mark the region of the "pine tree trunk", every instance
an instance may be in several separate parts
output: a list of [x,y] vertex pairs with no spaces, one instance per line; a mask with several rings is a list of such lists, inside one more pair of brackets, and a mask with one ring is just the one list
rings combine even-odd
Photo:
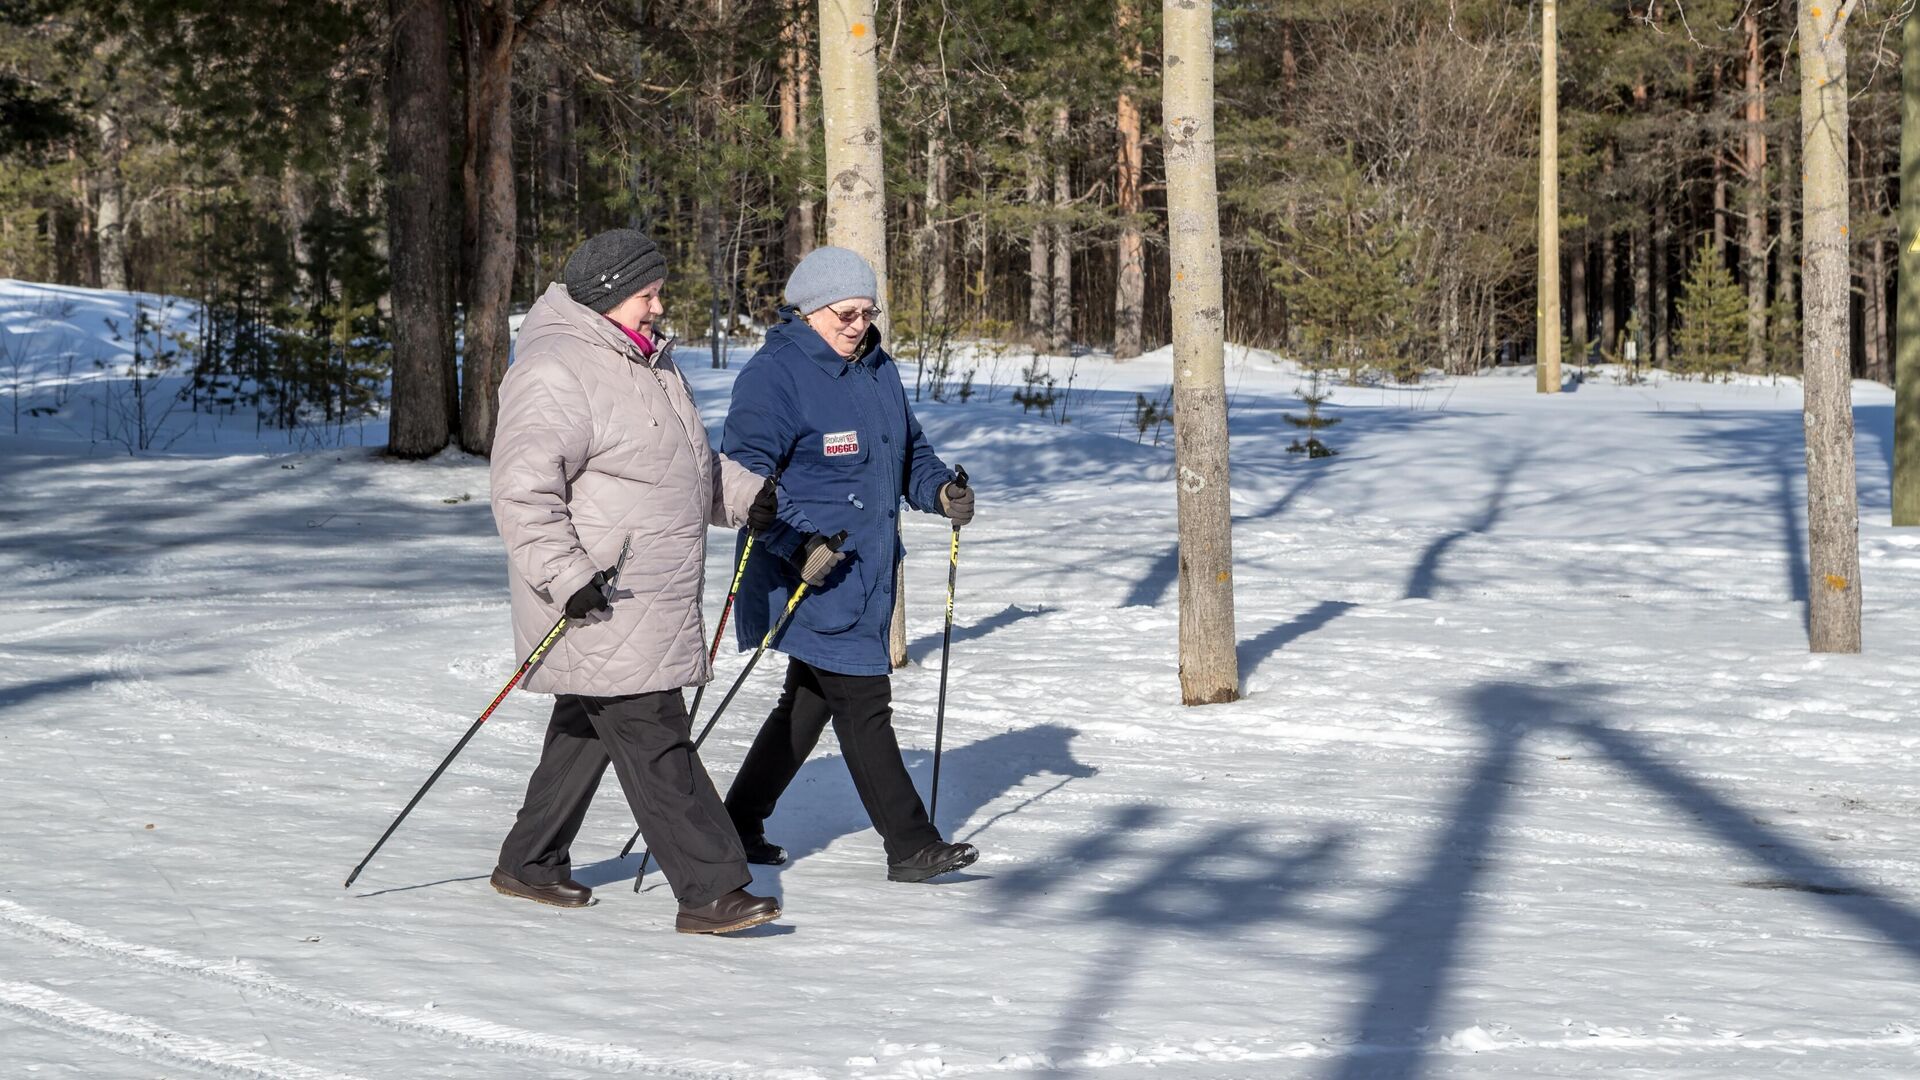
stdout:
[[[883,336],[889,331],[888,303],[889,283],[886,251],[883,144],[878,88],[877,52],[878,47],[873,0],[819,0],[821,102],[827,174],[826,227],[828,244],[851,249],[866,258],[876,274],[880,296],[873,298],[883,311],[879,324]],[[889,638],[891,661],[897,668],[906,662],[904,574],[902,564],[895,564],[894,605]]]
[[1538,236],[1536,355],[1537,393],[1557,393],[1561,391],[1560,356],[1561,329],[1559,247],[1557,71],[1557,0],[1542,0],[1541,130],[1539,151]]
[[1774,262],[1778,283],[1779,302],[1784,312],[1797,317],[1799,313],[1798,285],[1801,268],[1800,252],[1796,242],[1794,212],[1799,203],[1801,173],[1795,167],[1798,126],[1794,125],[1782,133],[1780,144],[1781,165],[1778,171],[1781,178],[1780,215],[1780,238]]
[[1665,190],[1659,190],[1653,208],[1653,241],[1650,253],[1650,278],[1652,290],[1650,308],[1652,323],[1653,365],[1664,369],[1668,366],[1671,354],[1670,327],[1670,284],[1672,271],[1670,258],[1669,215]]
[[[1118,236],[1118,260],[1116,276],[1114,356],[1118,361],[1138,357],[1142,351],[1142,325],[1145,289],[1144,237],[1136,221],[1144,206],[1140,191],[1142,150],[1140,112],[1128,82],[1118,94],[1116,107],[1117,141],[1116,174],[1116,207],[1123,223]],[[1138,19],[1134,6],[1136,0],[1116,0],[1116,29],[1121,45],[1126,79],[1132,80],[1140,74],[1140,45],[1134,35]]]
[[1631,364],[1646,364],[1651,362],[1653,292],[1652,287],[1652,230],[1650,221],[1646,228],[1635,230],[1628,243],[1632,289],[1629,321],[1633,328]]
[[129,288],[127,226],[125,206],[125,184],[122,167],[125,144],[125,136],[118,116],[108,109],[94,118],[103,160],[96,180],[95,235],[97,239],[100,288],[126,292]]
[[1819,0],[1799,0],[1801,128],[1804,157],[1803,216],[1805,226],[1803,351],[1810,567],[1809,610],[1810,645],[1814,652],[1859,652],[1861,647],[1861,584],[1859,580],[1858,519],[1849,357],[1848,184],[1847,168],[1848,120],[1846,22],[1856,4],[1850,0],[1836,11]]
[[[778,91],[779,108],[778,125],[783,157],[790,168],[797,164],[800,147],[800,106],[798,90],[797,65],[799,22],[791,8],[783,4],[784,23],[782,27],[779,60],[780,77]],[[800,199],[797,182],[790,196],[783,233],[783,250],[789,269],[798,262],[797,213]]]
[[[1029,256],[1028,307],[1029,332],[1036,341],[1045,340],[1050,332],[1049,228],[1041,223],[1031,226],[1028,239]],[[1027,203],[1037,211],[1042,204],[1043,184],[1039,137],[1030,124],[1023,134],[1027,149]]]
[[[806,45],[806,31],[799,8],[788,7],[782,32],[780,102],[780,139],[790,168],[798,168],[805,160],[807,149],[802,134],[804,118],[810,94],[810,64]],[[789,271],[811,250],[814,243],[813,202],[805,178],[797,178],[792,188],[784,225],[783,248]]]
[[[1728,198],[1726,168],[1719,135],[1714,135],[1711,149],[1712,171],[1712,236],[1713,250],[1724,258],[1727,236]],[[1717,115],[1721,105],[1722,66],[1716,58],[1712,63],[1710,113]]]
[[446,446],[454,425],[447,413],[450,396],[447,380],[453,353],[451,158],[452,92],[449,77],[448,0],[389,0],[394,39],[388,58],[388,207],[393,347],[389,453],[410,458],[432,455]]
[[1766,110],[1763,62],[1758,15],[1749,11],[1745,19],[1747,38],[1745,86],[1743,169],[1746,178],[1744,228],[1742,250],[1747,293],[1747,370],[1759,373],[1765,366],[1766,354],[1768,279],[1767,262]]
[[[1569,338],[1575,343],[1575,347],[1583,350],[1588,347],[1590,330],[1588,315],[1588,265],[1590,250],[1587,231],[1582,230],[1568,264]],[[1575,362],[1584,363],[1587,357],[1584,353],[1571,359]]]
[[1603,233],[1599,247],[1599,283],[1600,347],[1603,352],[1612,352],[1619,348],[1618,334],[1619,330],[1616,268],[1617,242],[1613,233]]
[[1888,269],[1885,237],[1876,235],[1868,244],[1863,286],[1863,335],[1866,347],[1865,378],[1891,386],[1892,370],[1887,306]]
[[1231,701],[1239,697],[1233,598],[1228,436],[1224,384],[1224,319],[1214,135],[1214,29],[1212,0],[1163,0],[1163,96],[1174,346],[1175,452],[1179,525],[1179,670],[1183,702],[1192,705]]
[[1062,352],[1068,348],[1072,335],[1072,264],[1071,257],[1072,231],[1068,222],[1072,193],[1068,145],[1070,114],[1067,106],[1061,104],[1055,111],[1052,143],[1053,193],[1056,221],[1052,229],[1053,241],[1052,292],[1049,313],[1049,340],[1053,351]]
[[462,15],[466,79],[466,142],[463,163],[466,308],[465,312],[461,415],[461,444],[469,453],[490,454],[497,414],[498,386],[504,374],[510,343],[508,318],[516,240],[516,199],[512,163],[511,84],[516,22],[510,0],[463,0]]
[[1908,15],[1902,29],[1901,131],[1899,168],[1901,200],[1897,210],[1899,263],[1896,293],[1896,384],[1892,505],[1893,526],[1920,526],[1920,13]]
[[567,192],[566,177],[567,155],[574,143],[567,129],[567,103],[572,96],[564,84],[564,70],[554,64],[544,95],[542,128],[539,134],[542,146],[541,184],[535,189],[541,202],[536,218],[537,257],[531,293],[536,298],[550,282],[560,278],[562,261],[568,253],[564,246],[573,232],[566,221]]

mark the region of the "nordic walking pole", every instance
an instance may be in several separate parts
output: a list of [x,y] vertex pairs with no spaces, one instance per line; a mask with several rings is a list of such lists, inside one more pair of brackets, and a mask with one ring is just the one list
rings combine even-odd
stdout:
[[[930,801],[928,817],[930,823],[937,823],[937,808],[945,706],[957,570],[957,560],[960,536],[960,526],[956,524],[951,529],[950,559],[947,602],[943,635],[942,660],[936,712],[936,733]],[[967,486],[967,476],[964,467],[956,468],[955,486],[964,490]]]
[[[710,646],[709,657],[710,668],[716,658],[732,606],[737,595],[747,562],[755,542],[756,534],[749,531],[716,631]],[[689,713],[690,720],[697,715],[706,684],[702,683],[697,689]],[[637,827],[620,852],[619,858],[626,858],[640,837],[640,831]]]
[[[367,865],[504,699],[532,667],[539,662],[564,633],[569,620],[564,613],[531,652],[511,678],[468,729],[347,878],[343,887],[350,888]],[[607,577],[605,588],[611,594],[630,551],[632,539],[629,535],[623,543],[619,558]]]
[[[791,596],[781,616],[769,630],[694,742],[692,750],[695,754],[735,696],[763,654],[783,629],[809,587],[803,580]],[[650,858],[650,852],[645,852],[635,880],[634,891],[639,893]],[[836,551],[845,540],[847,535],[844,530],[826,542]]]

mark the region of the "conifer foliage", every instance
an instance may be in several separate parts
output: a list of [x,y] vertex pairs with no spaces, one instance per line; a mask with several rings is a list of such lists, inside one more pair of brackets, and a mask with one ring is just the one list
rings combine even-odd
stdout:
[[1685,373],[1711,376],[1727,374],[1742,364],[1747,350],[1747,301],[1724,262],[1723,254],[1704,238],[1693,255],[1678,303],[1678,324],[1675,334],[1676,366]]

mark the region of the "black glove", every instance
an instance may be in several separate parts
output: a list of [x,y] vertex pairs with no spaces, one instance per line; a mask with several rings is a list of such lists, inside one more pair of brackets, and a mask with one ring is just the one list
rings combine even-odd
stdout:
[[611,610],[607,587],[608,576],[606,571],[597,571],[591,580],[574,592],[567,602],[565,608],[568,618],[579,620],[597,611]]
[[955,478],[940,489],[939,497],[941,510],[950,520],[955,528],[967,525],[973,519],[975,506],[973,489],[969,485],[966,472],[963,468],[958,470]]
[[838,565],[847,558],[846,554],[838,550],[845,537],[844,532],[832,537],[824,537],[817,533],[808,535],[794,560],[798,565],[801,579],[810,588],[820,588]]
[[777,513],[778,507],[776,483],[774,479],[768,478],[750,508],[748,514],[747,528],[754,533],[762,533],[773,527],[778,522]]

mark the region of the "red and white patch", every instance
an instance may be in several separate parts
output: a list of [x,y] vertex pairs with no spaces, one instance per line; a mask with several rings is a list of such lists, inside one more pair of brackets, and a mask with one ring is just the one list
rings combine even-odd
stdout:
[[856,455],[860,449],[857,431],[836,432],[823,434],[823,452],[826,457],[835,457]]

